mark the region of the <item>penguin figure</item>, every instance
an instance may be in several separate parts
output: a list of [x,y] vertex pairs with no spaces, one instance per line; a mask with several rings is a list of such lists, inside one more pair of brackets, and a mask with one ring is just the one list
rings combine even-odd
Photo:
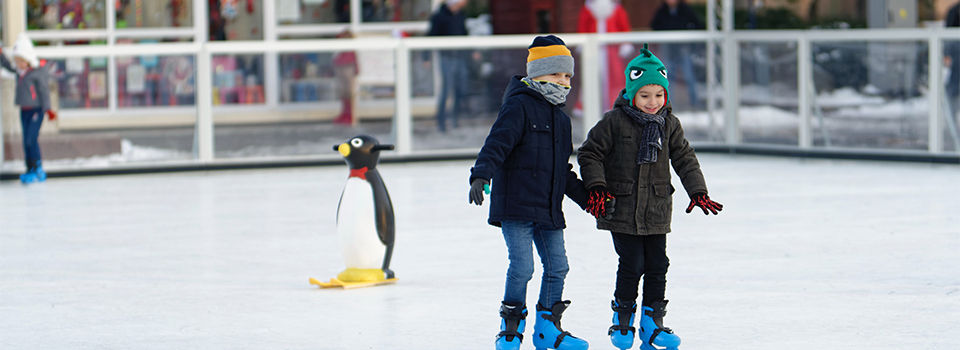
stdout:
[[392,203],[384,183],[376,167],[379,161],[379,153],[383,150],[394,150],[394,145],[381,145],[375,138],[365,135],[360,135],[333,147],[343,156],[350,169],[350,173],[340,198],[337,213],[337,229],[347,269],[337,275],[336,279],[345,284],[355,283],[370,284],[386,283],[396,280],[394,272],[389,269],[394,243],[395,221]]

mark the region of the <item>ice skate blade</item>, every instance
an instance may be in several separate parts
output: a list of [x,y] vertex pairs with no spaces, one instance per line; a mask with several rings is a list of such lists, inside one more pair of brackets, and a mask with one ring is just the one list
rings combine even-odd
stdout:
[[345,282],[333,277],[327,282],[323,282],[311,277],[308,282],[321,288],[335,288],[350,289],[368,287],[395,283],[399,280],[395,278],[386,279],[381,281],[363,282]]
[[662,347],[646,343],[642,343],[640,347],[641,350],[678,350],[678,347]]

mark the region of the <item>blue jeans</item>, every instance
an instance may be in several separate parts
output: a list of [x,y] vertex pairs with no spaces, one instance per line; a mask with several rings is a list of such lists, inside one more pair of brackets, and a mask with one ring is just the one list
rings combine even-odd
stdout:
[[509,265],[507,272],[504,297],[503,302],[526,304],[526,290],[528,281],[532,278],[534,270],[534,263],[531,243],[535,244],[543,266],[543,273],[538,303],[545,307],[549,307],[561,300],[565,277],[569,269],[566,255],[562,229],[542,229],[532,222],[512,221],[502,221],[502,232],[508,249]]
[[25,156],[25,162],[28,171],[33,170],[41,160],[41,154],[38,139],[39,132],[44,118],[44,110],[40,108],[34,109],[21,109],[21,118],[23,147]]

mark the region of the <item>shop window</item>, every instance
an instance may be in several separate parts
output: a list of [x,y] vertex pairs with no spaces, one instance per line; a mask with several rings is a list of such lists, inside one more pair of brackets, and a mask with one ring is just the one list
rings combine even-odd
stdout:
[[107,65],[108,59],[104,57],[94,57],[90,58],[72,58],[51,60],[46,63],[52,77],[55,82],[58,99],[58,107],[64,109],[75,109],[106,108],[108,104],[108,86]]
[[111,1],[99,0],[62,0],[58,1],[38,0],[27,0],[27,29],[105,29],[106,15],[106,4]]
[[173,56],[149,56],[117,57],[117,103],[119,107],[164,106],[193,106],[195,101],[195,83],[194,58],[189,55],[175,55]]
[[[350,23],[350,0],[276,0],[277,12],[277,23],[281,25],[288,24],[315,24]],[[431,13],[431,0],[362,0],[361,22],[419,21],[428,20]]]
[[263,55],[216,55],[212,57],[213,81],[213,105],[237,104],[264,104],[263,69]]
[[177,27],[192,27],[193,23],[192,9],[194,0],[114,0],[116,7],[116,28],[154,28]]
[[258,0],[208,0],[208,11],[209,40],[213,41],[224,40],[263,40],[263,19],[262,2]]

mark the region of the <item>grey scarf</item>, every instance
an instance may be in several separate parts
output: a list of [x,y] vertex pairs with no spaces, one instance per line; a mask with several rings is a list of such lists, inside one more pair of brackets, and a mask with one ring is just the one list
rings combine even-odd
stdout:
[[623,106],[622,109],[636,122],[643,128],[641,136],[639,149],[637,157],[637,164],[657,163],[658,152],[662,149],[662,138],[664,122],[667,109],[663,108],[656,114],[648,114],[632,106]]
[[558,105],[564,103],[567,95],[571,89],[569,86],[565,86],[554,83],[543,81],[535,81],[528,77],[520,79],[530,88],[538,92],[546,98],[551,104]]

